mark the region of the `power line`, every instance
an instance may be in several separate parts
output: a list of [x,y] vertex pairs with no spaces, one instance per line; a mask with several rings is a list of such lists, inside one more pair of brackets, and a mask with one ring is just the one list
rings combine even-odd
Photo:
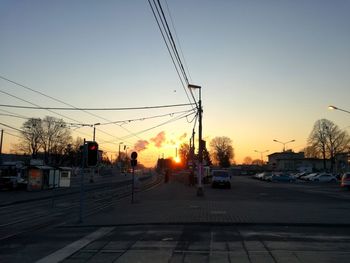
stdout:
[[14,137],[18,137],[17,138],[21,139],[23,138],[19,136],[8,132],[6,131],[4,131],[4,133]]
[[6,124],[0,122],[0,126],[1,125],[6,127],[20,132],[23,133],[23,132],[26,133],[25,131],[19,129]]
[[175,62],[172,54],[170,50],[169,45],[165,38],[163,31],[160,25],[159,21],[152,4],[150,0],[148,0],[148,2],[152,12],[157,24],[161,34],[164,42],[168,51],[169,54],[172,62],[174,66],[181,83],[182,86],[189,101],[192,105],[192,103],[189,96],[187,92],[187,88],[186,88],[180,75],[179,71]]
[[[0,104],[0,107],[15,108],[25,109],[44,110],[52,110],[73,111],[88,111],[86,110],[95,111],[113,111],[134,110],[142,110],[157,109],[164,108],[179,107],[195,105],[192,103],[188,103],[186,104],[179,104],[163,105],[151,106],[131,107],[109,108],[79,108],[73,107],[75,108],[59,107],[54,107],[28,106],[18,105]],[[28,101],[21,99],[20,98],[16,96],[0,90],[0,92],[16,98],[23,101],[31,104],[34,105],[34,104]],[[97,117],[100,118],[102,117]]]
[[[36,104],[26,100],[14,95],[9,93],[2,90],[0,90],[0,92],[9,96],[17,99],[22,101],[40,108],[40,106]],[[80,122],[76,120],[59,113],[57,113],[53,111],[50,109],[45,109],[48,111],[55,114],[65,118],[68,119],[72,120],[76,122]]]
[[169,14],[170,19],[172,26],[173,30],[174,28],[175,37],[177,41],[177,42],[179,45],[180,52],[182,57],[183,58],[185,67],[188,73],[189,78],[192,82],[192,79],[188,68],[187,63],[182,50],[181,43],[177,34],[176,27],[175,29],[175,24],[172,17],[169,6],[167,0],[165,0],[166,5],[168,14]]
[[[75,110],[79,110],[84,112],[92,116],[102,119],[106,121],[111,122],[111,121],[105,118],[89,112],[88,113],[87,109],[82,108],[78,108],[70,104],[63,101],[50,96],[24,85],[4,77],[0,75],[0,78],[18,86],[36,93],[51,99],[55,101],[66,105],[75,109]],[[140,139],[140,137],[139,137],[126,128],[120,125],[116,124],[114,125],[116,125],[123,129],[134,136]],[[20,98],[5,92],[2,92],[8,95],[16,98],[31,104],[38,107],[38,105],[36,105]],[[45,109],[61,116],[65,116],[64,115],[53,112],[50,108],[40,107],[39,105],[39,108]],[[106,132],[99,130],[102,132],[106,134],[119,140],[120,140],[120,138],[116,136],[110,134]],[[173,107],[173,105],[164,105],[162,106],[154,106],[157,108]],[[133,108],[136,109],[150,109],[154,107],[152,105],[151,107],[147,107]],[[119,108],[124,110],[129,109],[133,109],[131,108]],[[185,106],[190,104],[184,104],[180,106]],[[77,120],[72,119],[75,121]],[[190,103],[191,105],[191,100]]]
[[[178,52],[176,44],[174,40],[170,29],[160,1],[161,0],[157,0],[159,8],[162,14],[162,16],[158,13],[162,21],[163,19],[165,23],[165,27],[163,23],[162,22],[164,30],[167,32],[168,39],[172,47],[172,49],[174,53],[178,63],[178,65],[182,73],[184,78],[187,85],[188,87],[189,83],[188,78],[186,73],[180,56]],[[197,108],[198,108],[198,106],[192,90],[190,88],[190,93],[195,103]],[[152,1],[155,3],[155,0]],[[158,12],[158,7],[157,10]],[[183,54],[182,55],[184,58]]]
[[[162,16],[161,16],[165,23],[167,35],[171,38],[169,40],[172,46],[172,48],[181,70],[186,83],[188,86],[189,82],[187,76],[180,57],[177,50],[176,44],[174,40],[170,29],[166,18],[164,13],[163,9],[159,0],[157,0],[159,8],[161,12]],[[154,2],[156,1],[154,0],[153,0]],[[164,28],[164,23],[163,26]]]
[[169,113],[158,115],[147,117],[139,118],[135,119],[131,119],[118,121],[106,123],[101,123],[100,126],[103,125],[113,124],[116,123],[125,123],[137,121],[142,121],[157,118],[168,116],[170,116],[181,113],[187,113],[194,110],[190,109],[192,110],[181,111]]
[[[181,119],[186,118],[191,115],[194,114],[195,114],[195,112],[191,112],[191,113],[185,115],[181,115],[172,119],[157,125],[150,128],[145,129],[138,132],[135,134],[141,134],[143,133],[151,130],[165,125],[170,123]],[[127,136],[125,137],[123,137],[127,139],[129,137]]]

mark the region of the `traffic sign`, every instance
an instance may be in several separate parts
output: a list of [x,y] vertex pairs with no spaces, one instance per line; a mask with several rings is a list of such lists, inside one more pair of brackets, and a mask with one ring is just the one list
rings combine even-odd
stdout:
[[131,160],[131,166],[133,167],[137,166],[137,160]]
[[132,160],[136,160],[138,155],[137,156],[137,152],[132,152],[131,154],[131,158]]

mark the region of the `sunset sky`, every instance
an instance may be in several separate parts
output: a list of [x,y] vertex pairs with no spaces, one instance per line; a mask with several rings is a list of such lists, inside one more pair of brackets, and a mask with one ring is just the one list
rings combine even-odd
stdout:
[[[220,0],[216,1],[200,0],[161,0],[162,5],[168,16],[167,3],[171,14],[186,63],[191,83],[202,86],[203,110],[203,136],[208,143],[216,136],[226,136],[232,138],[236,163],[242,162],[244,157],[261,158],[254,150],[274,152],[282,150],[283,146],[272,140],[286,141],[296,139],[288,148],[298,151],[305,147],[307,138],[316,120],[325,118],[350,131],[350,114],[327,110],[330,104],[350,111],[350,15],[350,0],[307,0],[303,1],[251,0]],[[76,107],[102,108],[107,107],[133,107],[180,104],[189,102],[175,70],[147,0],[123,1],[119,0],[101,1],[32,1],[1,0],[0,5],[0,76],[4,77]],[[95,124],[127,120],[122,124],[109,124],[96,126],[96,139],[109,156],[115,158],[120,142],[129,147],[129,151],[136,147],[139,151],[139,160],[149,166],[153,166],[159,156],[175,156],[175,150],[183,142],[188,142],[193,128],[193,115],[159,126],[191,109],[191,106],[158,109],[90,112],[95,116],[81,111],[56,111],[64,117],[42,110],[15,109],[0,107],[0,122],[19,129],[25,120],[18,117],[43,117],[47,115],[63,118],[66,122]],[[0,104],[51,107],[64,107],[68,106],[0,79]],[[19,134],[16,130],[0,125],[5,130],[3,152],[10,152]],[[72,128],[72,136],[92,139],[93,128],[89,127]]]

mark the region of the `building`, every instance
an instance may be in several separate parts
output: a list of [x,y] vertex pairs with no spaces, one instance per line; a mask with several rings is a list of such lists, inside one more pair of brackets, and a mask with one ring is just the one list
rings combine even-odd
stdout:
[[346,172],[350,172],[350,152],[346,153],[340,153],[335,155],[335,165],[334,170],[335,168],[335,173],[339,173],[338,174]]
[[[284,152],[279,152],[268,155],[268,163],[271,170],[278,171],[283,171],[316,172],[324,171],[324,160],[316,158],[305,158],[304,152],[295,153],[289,150]],[[331,167],[331,163],[328,158],[326,161],[326,170],[330,171]]]

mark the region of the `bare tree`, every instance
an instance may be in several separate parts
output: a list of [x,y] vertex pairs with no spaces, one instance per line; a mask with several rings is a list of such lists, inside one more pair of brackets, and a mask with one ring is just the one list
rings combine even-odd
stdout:
[[264,165],[264,162],[260,159],[256,159],[252,160],[252,163],[251,164],[260,166]]
[[45,160],[50,162],[53,155],[57,156],[63,154],[66,146],[72,142],[72,138],[70,134],[70,130],[66,127],[66,123],[62,119],[58,119],[54,117],[46,116],[42,121],[42,131],[41,141],[45,156]]
[[27,154],[31,154],[33,158],[37,157],[37,155],[42,146],[42,142],[41,139],[43,131],[41,126],[42,122],[41,119],[38,119],[32,118],[23,123],[21,130],[21,133],[22,137],[21,141],[17,146],[18,150]]
[[310,146],[308,146],[304,148],[303,151],[306,158],[322,158],[322,156],[321,156],[319,151],[317,151],[314,147]]
[[187,166],[188,162],[190,158],[190,148],[189,144],[185,143],[182,143],[180,146],[179,150],[179,154],[181,159],[181,163],[182,163],[184,167]]
[[246,156],[243,161],[243,164],[250,165],[251,165],[253,160],[252,159],[250,156]]
[[227,137],[223,136],[221,137],[216,137],[211,140],[210,144],[212,155],[215,161],[222,167],[229,167],[234,157],[234,151],[232,145],[232,140]]
[[321,119],[315,122],[313,129],[309,136],[308,141],[308,149],[316,156],[322,156],[324,165],[324,169],[326,170],[326,160],[328,157],[331,161],[331,169],[332,171],[335,163],[335,155],[343,152],[348,150],[350,146],[350,138],[347,132],[342,130],[335,124],[331,121],[326,119]]

